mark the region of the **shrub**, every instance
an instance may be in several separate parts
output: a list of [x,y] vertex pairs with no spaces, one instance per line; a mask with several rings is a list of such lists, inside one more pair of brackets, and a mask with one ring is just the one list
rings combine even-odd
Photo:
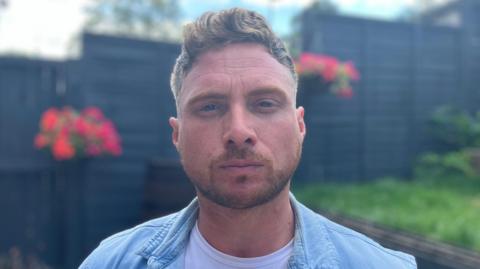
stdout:
[[458,150],[467,147],[480,147],[480,111],[473,116],[462,110],[449,106],[443,106],[436,110],[433,114],[429,122],[429,129],[435,140],[436,140],[449,150]]
[[462,150],[445,153],[446,154],[428,153],[424,154],[420,157],[415,169],[415,174],[417,178],[428,178],[432,179],[439,178],[464,178],[471,179],[478,178],[478,174],[473,165],[472,164],[472,158],[471,151],[467,150]]

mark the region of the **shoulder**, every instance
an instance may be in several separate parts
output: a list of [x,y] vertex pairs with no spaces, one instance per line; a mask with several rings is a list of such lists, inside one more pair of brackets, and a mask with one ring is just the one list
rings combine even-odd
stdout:
[[315,237],[314,233],[321,231],[326,234],[324,238],[326,238],[335,250],[336,259],[340,268],[416,268],[415,257],[402,252],[389,249],[382,246],[370,238],[358,232],[336,223],[301,205],[300,206],[303,216],[302,216],[305,227],[305,238],[311,238]]
[[344,264],[340,267],[353,268],[353,267],[360,268],[416,268],[416,263],[414,257],[405,253],[386,248],[370,238],[360,233],[326,219],[324,222],[330,238],[337,250],[339,257],[340,264]]
[[101,242],[97,248],[87,257],[80,267],[80,269],[103,268],[146,268],[146,261],[144,257],[139,254],[142,249],[149,244],[149,242],[152,238],[156,238],[167,232],[177,218],[178,212],[167,216],[151,220],[129,229],[112,235]]

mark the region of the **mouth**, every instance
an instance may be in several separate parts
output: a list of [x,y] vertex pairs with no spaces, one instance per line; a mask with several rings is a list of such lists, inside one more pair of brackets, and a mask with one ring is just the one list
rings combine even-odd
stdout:
[[232,160],[230,161],[223,162],[218,166],[222,169],[229,170],[243,170],[256,169],[264,166],[263,163],[257,161],[243,160]]

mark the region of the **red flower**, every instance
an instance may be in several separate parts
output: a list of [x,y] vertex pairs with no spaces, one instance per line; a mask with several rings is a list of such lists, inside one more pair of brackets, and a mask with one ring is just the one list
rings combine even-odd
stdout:
[[[309,53],[304,53],[300,56],[300,60],[298,64],[298,65],[303,71],[303,72],[310,73],[315,73],[320,72],[322,68],[323,70],[323,65],[322,61],[317,55]],[[300,70],[299,73],[302,73]]]
[[102,150],[100,146],[96,144],[89,144],[87,147],[86,151],[88,155],[93,156],[97,156],[101,154],[102,152]]
[[115,156],[117,156],[121,155],[122,151],[119,143],[118,140],[114,139],[110,139],[106,141],[105,142],[104,146],[106,151]]
[[93,107],[87,108],[80,113],[70,107],[65,107],[60,110],[53,108],[46,111],[41,121],[41,128],[40,132],[35,138],[34,145],[38,148],[50,147],[53,155],[58,160],[65,160],[80,156],[97,156],[103,154],[120,155],[122,151],[119,136],[114,125],[110,120],[106,119],[100,109]]
[[359,80],[360,77],[358,72],[351,61],[349,61],[345,63],[344,66],[345,71],[349,78],[355,80]]
[[325,80],[329,82],[333,81],[337,75],[338,63],[338,62],[335,58],[329,57],[323,57],[324,65],[325,66],[321,74],[322,74]]
[[339,93],[339,96],[346,98],[351,98],[353,96],[353,92],[351,88],[349,87],[341,89],[340,88],[338,95]]
[[41,129],[45,131],[49,131],[53,129],[57,123],[59,112],[56,108],[51,108],[49,109],[43,113],[41,120]]
[[91,127],[90,123],[83,118],[82,117],[78,117],[75,121],[75,128],[79,135],[84,136],[86,136],[90,131],[91,133]]
[[68,135],[60,134],[55,141],[53,145],[53,149],[52,149],[55,159],[60,160],[64,160],[72,158],[75,154],[75,150],[74,148],[68,139]]
[[39,149],[40,149],[48,145],[49,141],[47,137],[43,134],[38,134],[35,136],[34,145],[35,147]]
[[88,117],[91,117],[92,119],[99,120],[99,121],[104,119],[104,116],[101,110],[96,107],[86,107],[82,112],[82,114]]
[[299,58],[295,63],[296,68],[301,80],[303,76],[317,76],[323,78],[323,81],[328,83],[317,85],[320,87],[328,87],[328,91],[343,97],[352,97],[353,92],[350,86],[350,80],[358,80],[360,76],[358,72],[355,68],[352,62],[348,61],[349,62],[342,63],[334,57],[319,54],[307,53],[302,53]]

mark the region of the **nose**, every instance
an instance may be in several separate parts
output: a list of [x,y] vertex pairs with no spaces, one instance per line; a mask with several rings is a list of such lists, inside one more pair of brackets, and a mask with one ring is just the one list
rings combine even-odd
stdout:
[[228,114],[225,118],[225,129],[223,139],[224,143],[226,147],[230,147],[234,146],[238,148],[249,146],[254,146],[257,142],[257,137],[254,129],[253,128],[253,123],[251,117],[250,119],[248,111],[240,106],[232,106]]

